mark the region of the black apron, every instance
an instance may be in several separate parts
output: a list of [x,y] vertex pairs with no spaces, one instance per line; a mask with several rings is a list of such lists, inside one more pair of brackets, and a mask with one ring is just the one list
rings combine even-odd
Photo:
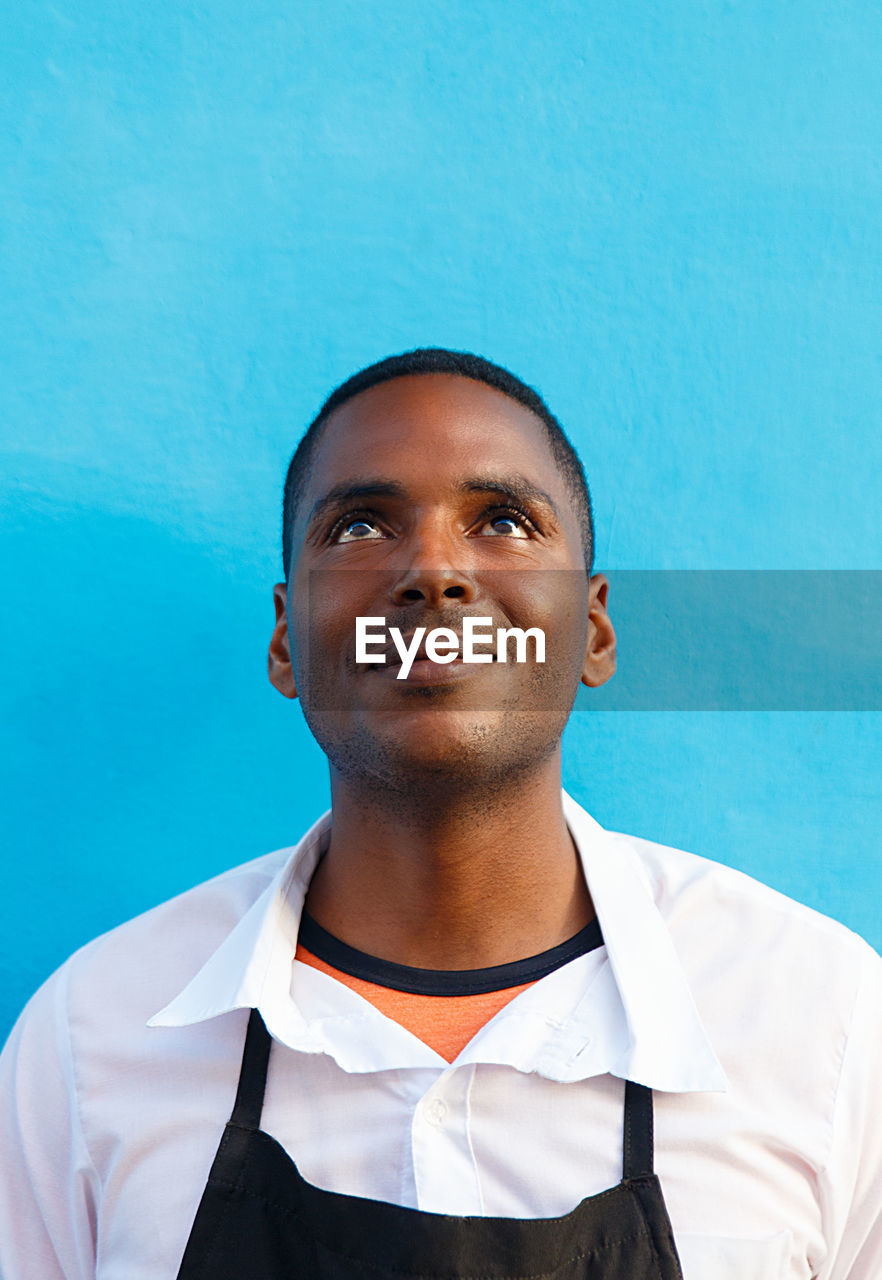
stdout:
[[623,1180],[615,1187],[586,1199],[562,1218],[519,1219],[438,1214],[323,1190],[305,1181],[282,1146],[259,1128],[272,1040],[258,1011],[251,1010],[234,1110],[220,1141],[178,1274],[178,1280],[577,1280],[683,1280],[659,1181],[653,1171],[652,1094],[647,1087],[628,1082],[625,1087]]

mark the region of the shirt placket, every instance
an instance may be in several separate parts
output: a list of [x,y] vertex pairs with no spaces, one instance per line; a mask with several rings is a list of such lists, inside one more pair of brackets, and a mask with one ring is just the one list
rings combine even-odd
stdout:
[[446,1069],[422,1096],[414,1109],[411,1127],[411,1146],[418,1207],[427,1211],[461,1215],[480,1215],[484,1211],[479,1177],[471,1141],[469,1100],[476,1069],[475,1063]]

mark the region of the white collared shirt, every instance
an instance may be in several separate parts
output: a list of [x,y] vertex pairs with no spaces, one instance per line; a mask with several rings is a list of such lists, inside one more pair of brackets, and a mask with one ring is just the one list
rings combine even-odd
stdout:
[[322,1188],[437,1212],[518,1217],[556,1216],[621,1179],[623,1078],[654,1089],[656,1163],[687,1280],[880,1280],[882,1272],[882,960],[850,931],[728,868],[646,841],[606,832],[566,795],[564,805],[606,943],[535,982],[501,1009],[451,1063],[336,979],[293,959],[303,901],[331,819],[326,814],[297,845],[223,874],[90,943],[48,980],[23,1013],[0,1059],[0,1275],[3,1280],[173,1280],[235,1092],[248,1009],[259,1008],[274,1038],[262,1127],[284,1145],[306,1179]]

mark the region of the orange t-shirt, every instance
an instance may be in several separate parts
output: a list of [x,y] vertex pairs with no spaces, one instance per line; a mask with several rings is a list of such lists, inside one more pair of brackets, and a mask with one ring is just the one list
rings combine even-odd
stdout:
[[350,975],[321,960],[298,942],[294,958],[335,978],[366,999],[386,1016],[396,1021],[433,1049],[448,1062],[452,1062],[483,1025],[518,994],[531,986],[532,982],[485,993],[459,996],[443,996],[415,994],[383,986]]

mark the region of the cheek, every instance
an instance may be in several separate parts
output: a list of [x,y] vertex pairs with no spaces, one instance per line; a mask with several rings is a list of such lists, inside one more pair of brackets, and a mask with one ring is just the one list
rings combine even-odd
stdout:
[[546,633],[546,663],[559,669],[565,669],[576,663],[581,669],[588,633],[588,596],[587,583],[584,573],[570,570],[538,571],[532,579],[527,577],[515,584],[518,589],[509,596],[510,616],[516,617],[519,626],[538,626]]
[[298,685],[302,682],[305,686],[326,679],[351,659],[355,652],[356,617],[378,614],[369,574],[354,570],[315,570],[303,574],[297,585],[294,604],[289,606],[288,620],[292,660]]

